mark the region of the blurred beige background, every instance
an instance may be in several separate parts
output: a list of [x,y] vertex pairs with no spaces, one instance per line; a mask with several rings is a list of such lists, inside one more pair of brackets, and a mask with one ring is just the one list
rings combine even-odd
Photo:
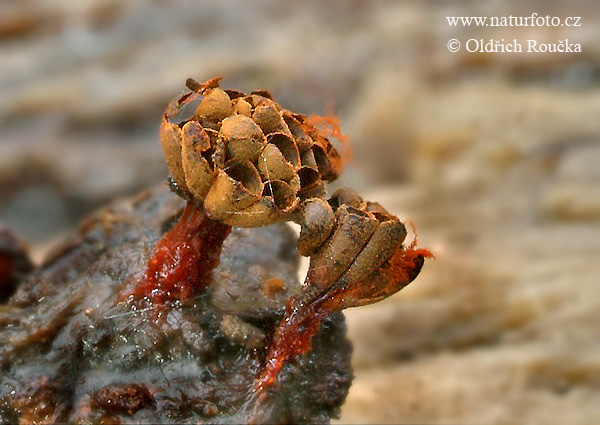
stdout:
[[[338,423],[377,423],[586,424],[600,422],[600,17],[597,1],[329,1],[227,0],[223,1],[3,0],[0,4],[0,220],[28,241],[38,261],[55,242],[76,228],[79,218],[110,200],[164,180],[166,174],[158,139],[158,119],[168,100],[182,91],[185,79],[224,75],[223,87],[245,90],[268,88],[285,108],[304,113],[322,113],[331,102],[354,148],[354,157],[339,185],[350,185],[418,227],[420,245],[431,248],[437,256],[412,286],[382,303],[346,312],[353,345],[356,378]],[[447,41],[455,38],[463,43],[470,38],[552,42],[566,38],[582,46],[583,53],[523,53],[519,54],[448,52]],[[582,17],[581,27],[449,27],[445,16],[529,16],[534,12],[541,16]]]

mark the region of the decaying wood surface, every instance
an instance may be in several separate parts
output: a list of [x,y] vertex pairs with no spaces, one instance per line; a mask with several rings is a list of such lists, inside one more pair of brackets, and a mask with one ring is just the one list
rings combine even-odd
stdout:
[[325,321],[313,344],[311,353],[286,366],[280,375],[279,389],[260,405],[252,397],[252,385],[263,367],[265,352],[286,301],[300,287],[297,278],[298,257],[293,231],[283,224],[256,229],[234,229],[224,244],[221,261],[207,290],[189,302],[174,304],[160,320],[125,297],[138,280],[158,238],[177,220],[185,202],[163,187],[159,187],[145,192],[133,199],[118,202],[83,222],[78,237],[58,250],[38,269],[22,281],[8,303],[0,306],[0,423],[87,423],[190,422],[205,421],[217,423],[253,420],[273,422],[327,422],[338,410],[348,391],[352,377],[350,362],[351,345],[346,339],[343,317],[338,314]]

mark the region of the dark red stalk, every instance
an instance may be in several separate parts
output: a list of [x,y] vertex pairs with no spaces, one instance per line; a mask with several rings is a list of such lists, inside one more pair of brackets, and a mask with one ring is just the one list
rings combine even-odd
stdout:
[[162,237],[156,246],[152,257],[148,263],[146,272],[132,293],[136,297],[149,299],[156,306],[164,306],[168,303],[178,300],[184,302],[190,298],[199,294],[207,287],[211,280],[213,269],[218,265],[223,242],[230,232],[231,226],[209,218],[201,207],[188,203],[178,223]]

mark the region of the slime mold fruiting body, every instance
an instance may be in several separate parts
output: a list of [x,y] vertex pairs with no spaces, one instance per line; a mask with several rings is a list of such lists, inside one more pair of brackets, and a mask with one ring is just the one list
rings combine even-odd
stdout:
[[409,245],[403,244],[407,234],[404,224],[377,203],[366,201],[352,189],[339,189],[327,200],[324,182],[334,181],[341,173],[344,160],[327,137],[342,139],[336,119],[309,117],[291,112],[278,105],[267,91],[255,91],[248,95],[232,90],[221,90],[218,77],[201,84],[189,79],[186,84],[190,90],[170,103],[161,121],[161,141],[176,193],[188,200],[188,205],[180,221],[158,244],[145,275],[133,294],[163,306],[174,300],[185,300],[203,290],[210,281],[212,271],[217,264],[221,246],[231,227],[258,227],[281,221],[294,221],[302,226],[297,246],[300,254],[310,257],[310,264],[304,287],[288,301],[284,314],[269,348],[265,367],[255,386],[255,393],[262,397],[277,381],[277,375],[285,362],[310,350],[312,339],[324,318],[343,309],[376,302],[395,293],[415,279],[431,252],[416,247],[416,237]]

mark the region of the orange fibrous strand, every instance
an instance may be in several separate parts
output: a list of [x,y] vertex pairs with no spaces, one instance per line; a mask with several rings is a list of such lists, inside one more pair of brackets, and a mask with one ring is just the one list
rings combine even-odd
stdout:
[[316,114],[311,114],[308,118],[308,120],[312,126],[318,128],[323,135],[328,138],[334,138],[338,140],[340,144],[340,156],[335,158],[338,162],[340,167],[352,158],[352,149],[349,142],[349,137],[342,133],[340,127],[340,118],[336,116],[331,105],[329,105],[326,109],[324,117]]
[[433,253],[427,249],[409,247],[398,249],[383,271],[386,275],[392,284],[399,283],[407,283],[412,279],[411,274],[418,266],[418,260],[420,257],[429,258],[434,258]]
[[418,235],[415,227],[413,223],[409,221],[408,223],[412,229],[414,236],[413,240],[407,247],[401,246],[395,253],[390,260],[384,267],[382,271],[388,278],[391,283],[395,284],[407,282],[411,280],[411,273],[417,268],[420,257],[434,259],[434,255],[430,250],[422,248],[417,248],[418,240]]
[[132,293],[135,297],[148,299],[157,307],[178,300],[184,302],[203,291],[211,281],[213,269],[219,264],[219,259],[223,242],[230,232],[231,227],[220,222],[210,219],[201,208],[189,203],[186,207],[179,221],[162,238],[156,246],[153,255],[149,261],[144,275]]

